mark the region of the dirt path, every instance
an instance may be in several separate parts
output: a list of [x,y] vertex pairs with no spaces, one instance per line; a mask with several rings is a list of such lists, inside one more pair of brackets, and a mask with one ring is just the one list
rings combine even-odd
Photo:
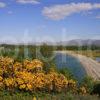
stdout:
[[74,52],[64,51],[58,51],[58,52],[67,54],[73,56],[79,60],[83,66],[86,71],[87,75],[90,76],[96,80],[100,80],[100,63],[97,62],[91,58],[81,55],[73,53]]

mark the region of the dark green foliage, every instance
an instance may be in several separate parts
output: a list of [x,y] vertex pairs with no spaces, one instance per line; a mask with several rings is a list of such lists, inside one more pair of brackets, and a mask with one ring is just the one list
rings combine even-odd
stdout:
[[86,87],[88,91],[86,92],[91,93],[93,91],[94,81],[91,77],[87,76],[82,80],[82,81],[80,85],[85,86]]
[[74,79],[74,77],[71,71],[66,68],[63,68],[58,70],[59,72],[60,73],[67,77],[69,79]]
[[99,82],[95,84],[91,93],[92,94],[96,94],[100,96],[100,82]]

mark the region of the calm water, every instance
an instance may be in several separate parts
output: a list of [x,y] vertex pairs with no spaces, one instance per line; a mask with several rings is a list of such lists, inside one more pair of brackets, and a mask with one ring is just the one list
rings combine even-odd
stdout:
[[96,57],[96,61],[99,62],[100,62],[100,57]]
[[65,67],[69,69],[70,71],[71,69],[71,71],[75,77],[76,79],[81,80],[84,76],[85,78],[86,72],[81,63],[75,58],[66,54],[58,53],[56,53],[55,62],[56,62],[56,66],[59,68],[65,68]]

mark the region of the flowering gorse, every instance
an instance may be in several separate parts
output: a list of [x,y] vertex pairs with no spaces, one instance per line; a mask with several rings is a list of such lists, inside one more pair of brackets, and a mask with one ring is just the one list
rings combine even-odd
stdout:
[[[12,58],[4,57],[6,58],[1,57],[0,60],[0,89],[15,90],[17,89],[21,91],[31,91],[29,92],[38,91],[46,91],[50,92],[53,91],[57,92],[61,92],[65,90],[69,90],[67,89],[70,88],[74,90],[76,89],[77,91],[76,87],[76,83],[75,81],[71,79],[69,80],[63,75],[58,73],[53,69],[51,69],[47,74],[43,69],[43,62],[39,61],[41,60],[35,59],[31,61],[27,60],[25,60],[21,63],[22,62],[15,62]],[[85,90],[85,88],[83,88],[79,89],[84,92]]]

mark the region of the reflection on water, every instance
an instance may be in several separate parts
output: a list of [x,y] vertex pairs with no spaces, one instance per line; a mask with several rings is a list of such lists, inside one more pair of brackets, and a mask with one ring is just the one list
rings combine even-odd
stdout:
[[84,76],[85,78],[86,72],[81,63],[75,58],[69,55],[60,53],[56,53],[55,62],[57,67],[60,68],[65,68],[65,67],[69,69],[70,71],[71,69],[71,71],[77,80],[81,80]]

